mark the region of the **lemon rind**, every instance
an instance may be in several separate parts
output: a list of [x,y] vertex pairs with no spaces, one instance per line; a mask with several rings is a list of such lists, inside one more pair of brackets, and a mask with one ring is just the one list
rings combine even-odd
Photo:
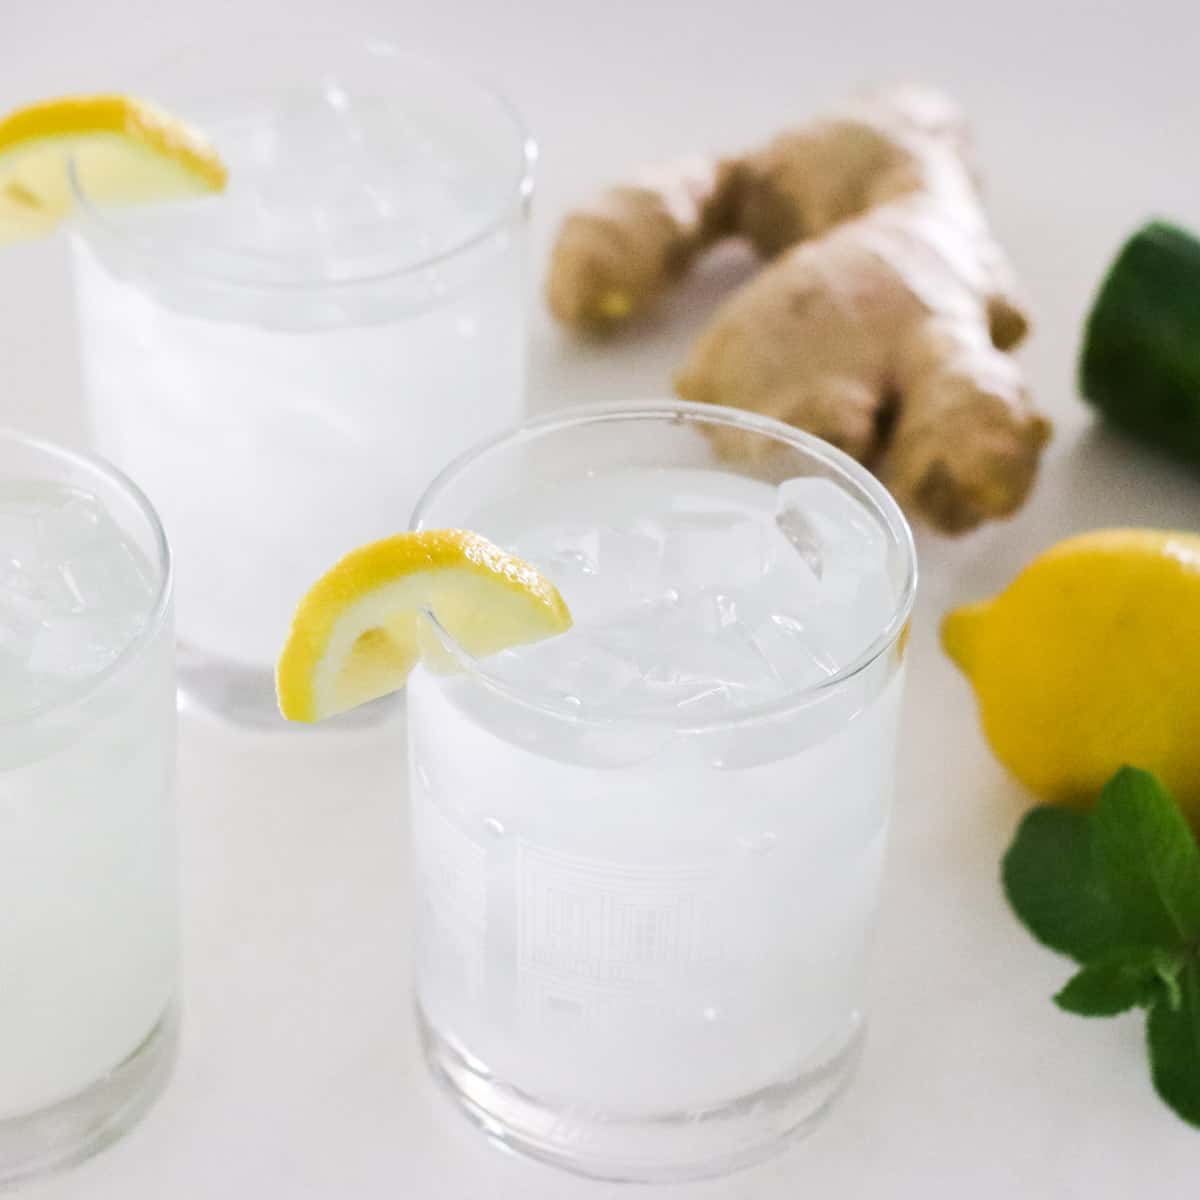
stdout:
[[227,170],[210,141],[196,130],[147,101],[117,94],[63,96],[39,102],[15,111],[0,120],[0,156],[28,149],[40,143],[98,135],[115,135],[132,141],[173,162],[213,191],[222,191],[227,181]]

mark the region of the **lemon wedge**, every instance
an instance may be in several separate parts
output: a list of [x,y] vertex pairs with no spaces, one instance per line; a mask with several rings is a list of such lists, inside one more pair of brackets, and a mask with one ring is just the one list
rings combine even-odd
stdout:
[[431,612],[445,631],[471,656],[482,656],[566,631],[572,619],[557,589],[531,565],[507,553],[477,534],[460,530],[407,532],[355,549],[318,580],[300,602],[275,671],[280,712],[291,721],[314,722],[400,689],[421,655],[422,613]]
[[0,242],[26,239],[48,232],[72,210],[67,164],[73,158],[79,184],[89,199],[101,204],[145,202],[223,190],[227,176],[225,167],[208,141],[194,129],[147,102],[120,95],[65,96],[24,107],[0,119]]

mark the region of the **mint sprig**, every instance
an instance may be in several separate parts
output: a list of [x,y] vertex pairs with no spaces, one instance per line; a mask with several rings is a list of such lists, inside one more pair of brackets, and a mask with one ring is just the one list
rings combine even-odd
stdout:
[[1004,860],[1002,873],[1006,896],[1017,915],[1040,942],[1075,959],[1081,968],[1054,998],[1063,1010],[1086,1016],[1110,1016],[1140,1007],[1148,1011],[1147,1041],[1154,1085],[1162,1099],[1183,1119],[1200,1127],[1200,848],[1174,799],[1151,773],[1125,766],[1110,780],[1090,814],[1053,805],[1037,808],[1024,819]]

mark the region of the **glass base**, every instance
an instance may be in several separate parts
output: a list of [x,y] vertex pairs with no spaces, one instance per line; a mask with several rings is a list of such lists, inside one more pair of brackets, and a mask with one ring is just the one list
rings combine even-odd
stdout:
[[352,731],[372,728],[385,722],[395,711],[399,702],[396,697],[384,697],[352,711],[311,725],[299,725],[285,720],[278,710],[273,670],[247,667],[212,657],[180,643],[178,647],[178,674],[180,697],[183,705],[225,723],[255,732]]
[[618,1182],[671,1183],[721,1176],[770,1156],[816,1127],[854,1075],[866,1033],[861,1022],[840,1050],[818,1066],[750,1094],[708,1109],[635,1116],[556,1107],[492,1077],[479,1062],[463,1053],[434,1030],[417,1005],[417,1018],[424,1055],[433,1075],[459,1107],[485,1134],[503,1147],[583,1176]]
[[178,1010],[174,1004],[132,1055],[85,1091],[40,1112],[0,1121],[0,1189],[80,1163],[98,1153],[131,1129],[150,1108],[170,1077],[178,1043]]

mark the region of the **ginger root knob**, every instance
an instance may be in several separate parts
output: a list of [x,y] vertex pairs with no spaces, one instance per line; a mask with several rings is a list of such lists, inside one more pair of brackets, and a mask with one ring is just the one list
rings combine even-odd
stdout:
[[[1028,314],[1007,258],[990,233],[980,200],[965,123],[949,99],[927,89],[905,88],[854,105],[844,113],[796,130],[745,156],[707,163],[694,160],[647,175],[635,185],[616,188],[565,220],[553,252],[546,293],[553,313],[572,329],[612,329],[645,312],[706,248],[725,237],[745,237],[768,262],[761,272],[726,299],[693,347],[674,384],[683,398],[753,410],[794,424],[834,443],[874,469],[909,510],[949,534],[1016,512],[1032,486],[1051,425],[1033,407],[1012,350],[1028,332]],[[748,455],[749,447],[726,433],[720,447],[728,455]]]

